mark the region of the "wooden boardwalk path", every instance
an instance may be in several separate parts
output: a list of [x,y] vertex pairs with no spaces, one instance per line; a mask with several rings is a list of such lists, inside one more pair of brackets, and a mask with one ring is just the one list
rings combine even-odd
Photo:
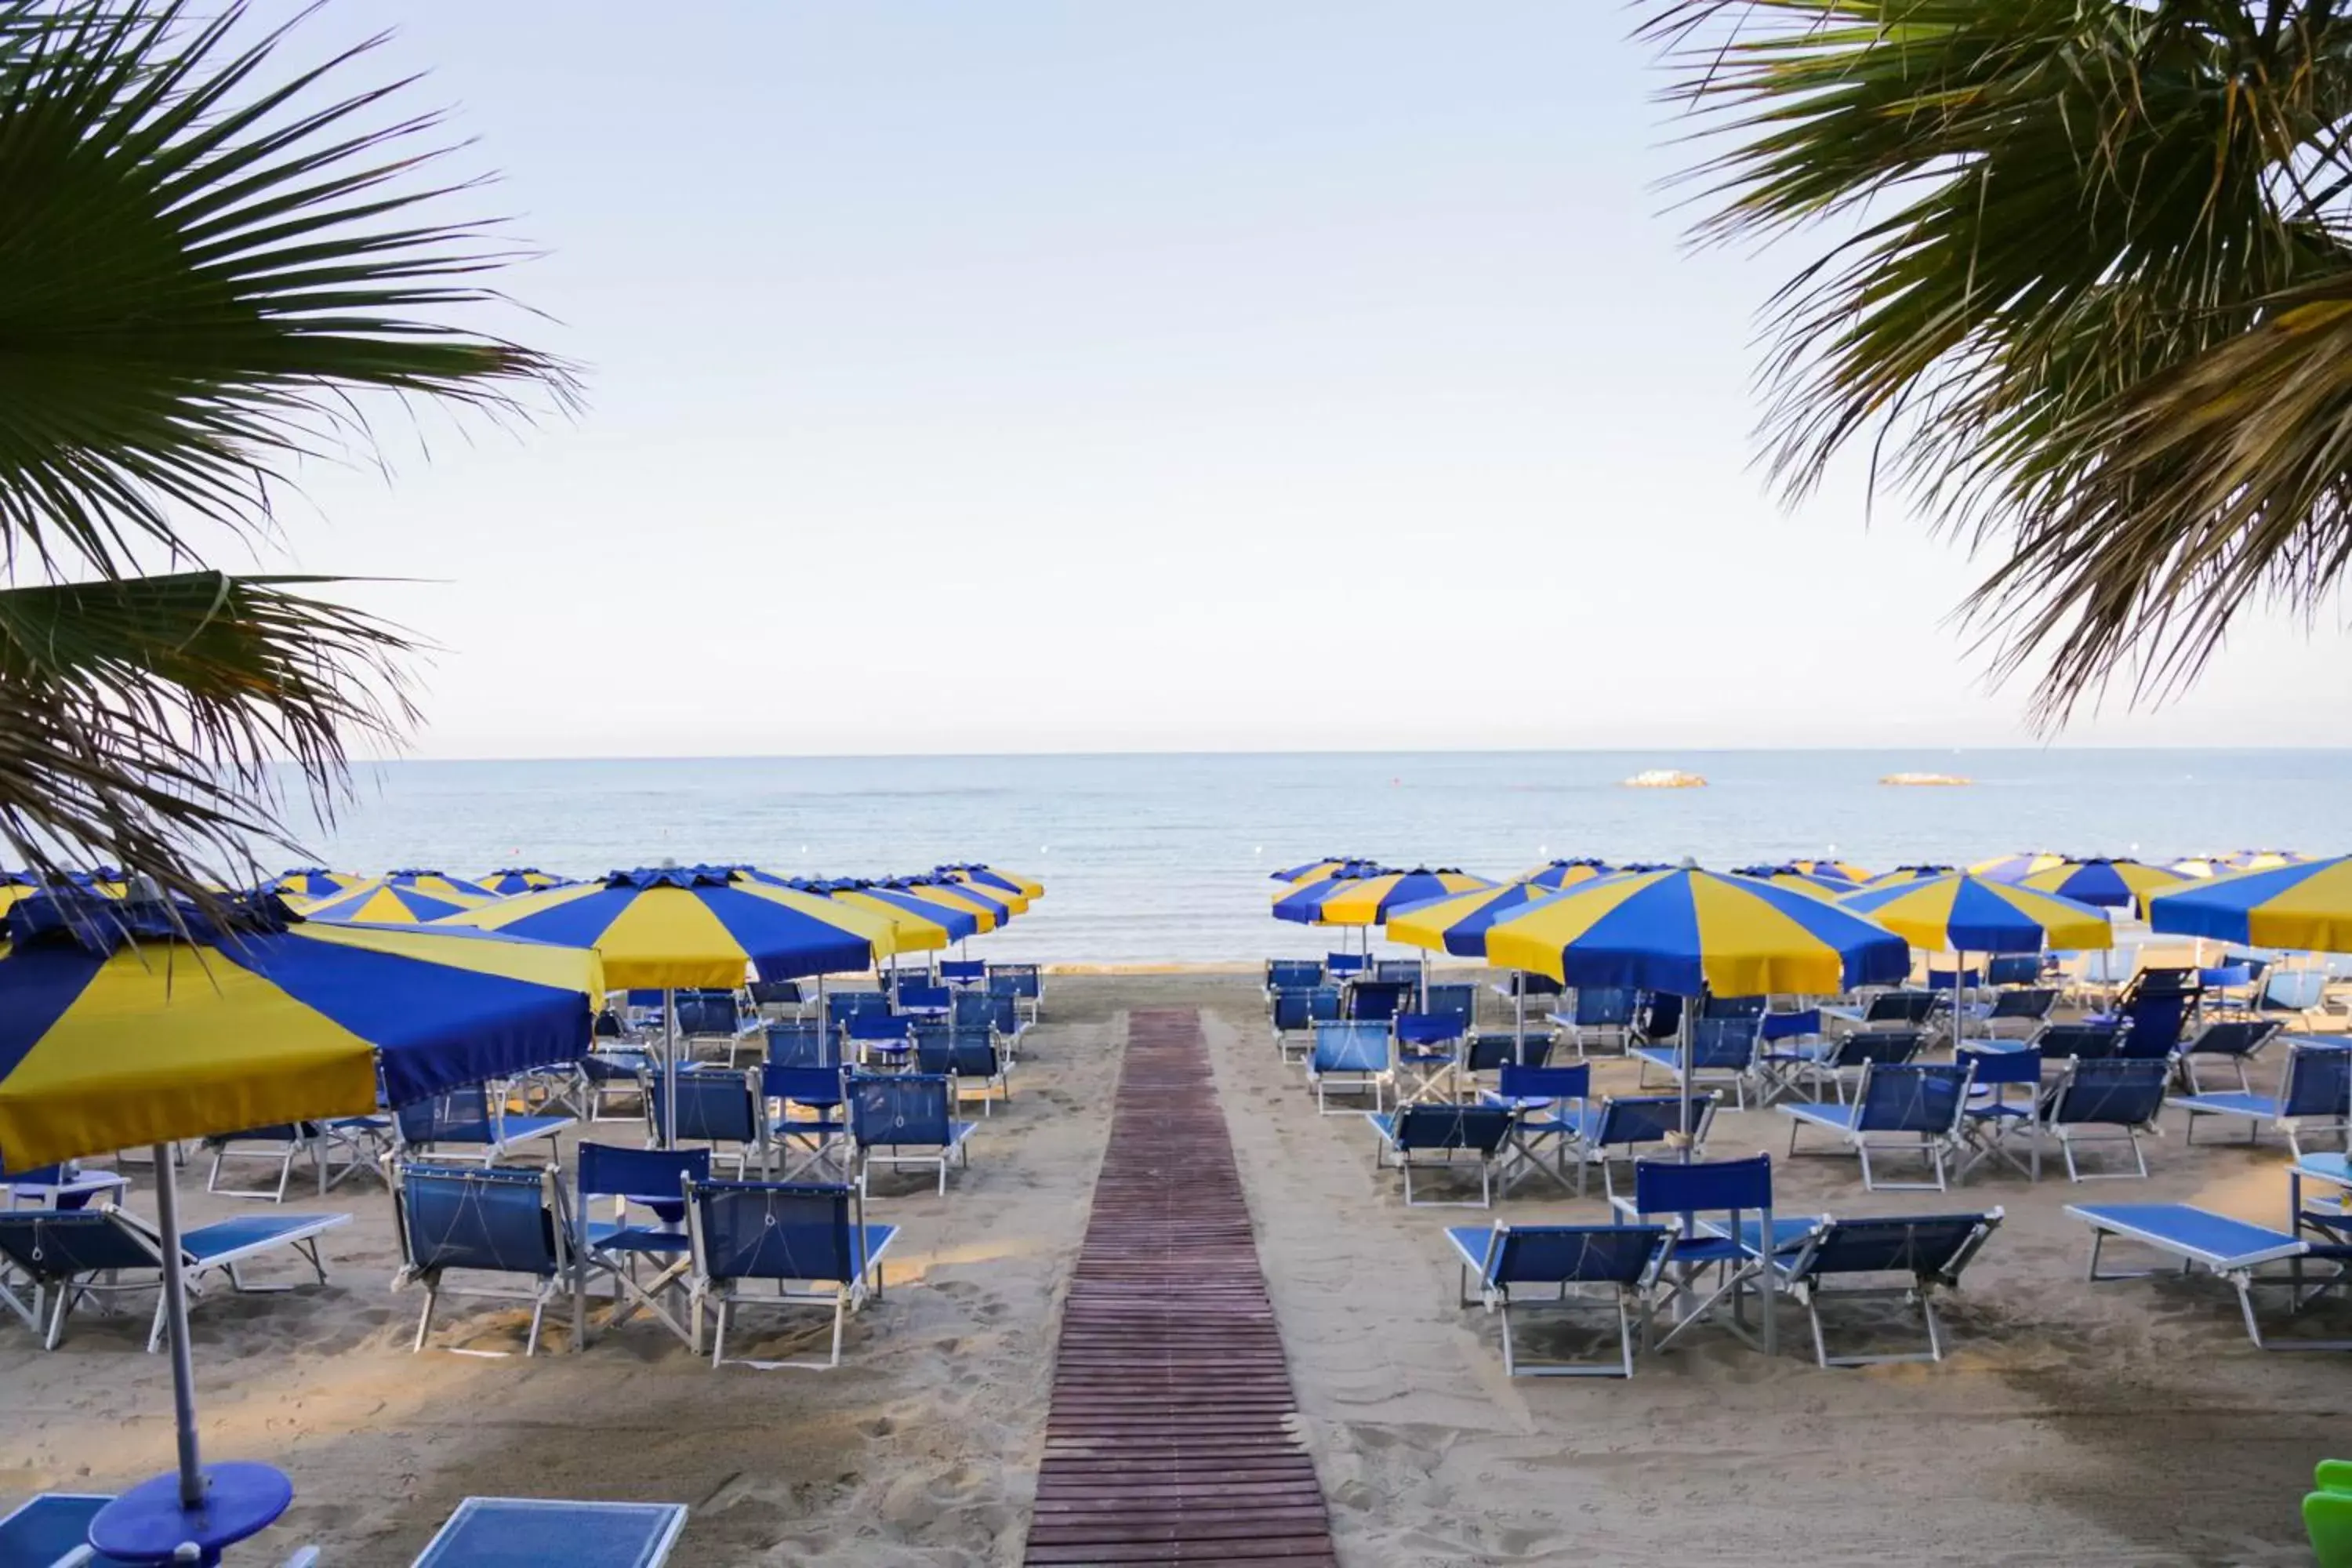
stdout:
[[1289,1564],[1335,1563],[1325,1504],[1311,1461],[1293,1432],[1294,1399],[1197,1014],[1186,1009],[1133,1013],[1108,1147],[1062,1324],[1044,1458],[1024,1561],[1031,1564],[1217,1563],[1271,1560]]

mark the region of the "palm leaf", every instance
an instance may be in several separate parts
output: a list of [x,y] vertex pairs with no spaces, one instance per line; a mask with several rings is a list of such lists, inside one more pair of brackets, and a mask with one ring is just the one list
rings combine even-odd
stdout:
[[286,840],[274,823],[269,758],[289,759],[312,778],[341,771],[352,736],[390,733],[411,717],[395,659],[411,647],[398,632],[358,612],[291,591],[326,579],[193,573],[0,590],[0,836],[16,858],[52,876],[91,857],[188,891],[250,879],[252,839]]
[[[1654,7],[1647,29],[1677,60],[1675,92],[1727,146],[1694,170],[1710,209],[1699,233],[1716,241],[1829,229],[1825,254],[1796,271],[1770,304],[1765,447],[1783,493],[1801,498],[1842,453],[1866,451],[1876,486],[1901,487],[1940,525],[2005,558],[1970,603],[2008,670],[2046,658],[2037,702],[2052,721],[2130,668],[2142,696],[2198,664],[2256,584],[2305,604],[2332,579],[2344,552],[2310,535],[2312,488],[2291,499],[2297,516],[2254,522],[2242,496],[2252,470],[2210,468],[2214,458],[2267,451],[2287,466],[2330,453],[2324,402],[2280,396],[2183,432],[2189,403],[2229,373],[2194,368],[2263,336],[2281,294],[2352,277],[2340,222],[2348,168],[2339,137],[2352,116],[2352,38],[2331,0],[1684,0]],[[2273,332],[2272,354],[2295,353]]]
[[364,453],[373,445],[359,394],[387,391],[508,416],[573,396],[572,374],[557,359],[461,323],[497,299],[485,277],[516,255],[489,225],[446,217],[457,186],[434,180],[436,117],[398,111],[404,83],[338,90],[373,41],[292,73],[278,68],[283,30],[247,40],[242,5],[201,17],[176,3],[110,2],[0,8],[0,537],[52,567],[79,563],[106,574],[127,572],[145,543],[186,555],[196,523],[247,532],[266,524],[271,483],[306,455]]

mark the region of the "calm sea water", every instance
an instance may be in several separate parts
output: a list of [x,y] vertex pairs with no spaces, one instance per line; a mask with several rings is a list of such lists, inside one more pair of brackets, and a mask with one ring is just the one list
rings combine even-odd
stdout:
[[[869,875],[922,870],[943,859],[982,859],[1038,876],[1050,889],[1030,915],[974,948],[1003,958],[1097,962],[1205,961],[1319,952],[1334,933],[1274,922],[1266,914],[1272,868],[1328,853],[1509,876],[1558,856],[1672,861],[1688,855],[1713,868],[1830,853],[1870,866],[1973,859],[2028,847],[2162,858],[2258,846],[2342,852],[2352,796],[2352,752],[2032,751],[1914,752],[1748,752],[1680,753],[1219,754],[404,763],[369,769],[359,803],[311,837],[330,864],[360,870],[420,864],[467,874],[522,862],[581,876],[662,860],[748,861],[788,874]],[[1627,790],[1618,781],[1648,767],[1678,767],[1707,777],[1706,789]],[[1929,769],[1973,777],[1970,788],[1898,788],[1875,782],[1888,772]]]

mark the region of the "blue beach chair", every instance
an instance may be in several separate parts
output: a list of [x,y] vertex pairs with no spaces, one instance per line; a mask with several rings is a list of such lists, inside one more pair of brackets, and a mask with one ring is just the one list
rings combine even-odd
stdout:
[[1318,1114],[1337,1114],[1328,1104],[1327,1095],[1333,1090],[1371,1094],[1373,1111],[1382,1109],[1387,1086],[1391,1080],[1391,1039],[1386,1022],[1339,1022],[1316,1025],[1314,1043],[1307,1058],[1307,1079],[1315,1090]]
[[[710,1144],[713,1158],[732,1159],[739,1176],[746,1173],[755,1163],[763,1172],[770,1166],[769,1122],[761,1089],[761,1069],[740,1069],[714,1065],[677,1072],[674,1142]],[[660,1143],[672,1123],[668,1109],[669,1075],[657,1072],[648,1076],[646,1100],[647,1142]]]
[[1008,1069],[992,1030],[983,1027],[976,1029],[951,1027],[936,1035],[918,1031],[915,1040],[915,1064],[917,1073],[951,1078],[955,1087],[955,1098],[960,1104],[969,1089],[976,1086],[985,1116],[992,1116],[992,1105],[998,1096],[1010,1100]]
[[[2178,1259],[2181,1276],[2201,1268],[2223,1279],[2236,1291],[2248,1336],[2258,1349],[2274,1351],[2352,1351],[2352,1340],[2292,1339],[2267,1342],[2256,1312],[2252,1291],[2260,1286],[2288,1289],[2292,1305],[2299,1307],[2312,1291],[2304,1269],[2312,1262],[2329,1265],[2333,1272],[2320,1281],[2318,1289],[2340,1288],[2352,1274],[2352,1247],[2331,1242],[2313,1243],[2288,1231],[2276,1230],[2184,1204],[2068,1205],[2065,1214],[2091,1226],[2093,1238],[2086,1278],[2094,1281],[2147,1278],[2166,1270],[2100,1271],[2102,1250],[2110,1238],[2137,1243]],[[2259,1272],[2278,1263],[2288,1266],[2285,1275]]]
[[1034,1024],[1041,1017],[1044,989],[1043,967],[1036,963],[992,963],[987,966],[988,988],[992,994],[1011,997],[1023,1005],[1030,1023]]
[[[1780,1288],[1805,1306],[1819,1364],[1823,1367],[1942,1360],[1942,1327],[1936,1310],[1936,1293],[1958,1289],[1963,1271],[2003,1220],[2003,1211],[1998,1208],[1981,1213],[1796,1221],[1775,1237],[1770,1268]],[[1925,1351],[1893,1353],[1830,1355],[1819,1309],[1825,1295],[1834,1298],[1898,1297],[1919,1307],[1927,1338]],[[1765,1250],[1761,1226],[1750,1222],[1739,1236],[1752,1254]],[[1891,1276],[1901,1282],[1830,1289],[1830,1281]]]
[[[2039,1179],[2041,1133],[2047,1133],[2058,1141],[2071,1182],[2148,1175],[2140,1137],[2156,1132],[2173,1065],[2168,1059],[2117,1058],[2070,1060],[2060,1079],[2040,1097],[2032,1127],[2036,1139],[2032,1158],[2032,1177]],[[2076,1164],[2076,1144],[2084,1142],[2125,1142],[2135,1162],[2135,1171],[2084,1174]]]
[[92,1554],[88,1539],[90,1523],[114,1498],[110,1494],[44,1493],[32,1498],[0,1518],[0,1568],[113,1568],[123,1560]]
[[[704,1149],[631,1149],[584,1142],[579,1145],[575,1193],[573,1315],[574,1350],[584,1350],[590,1337],[586,1314],[591,1285],[598,1275],[611,1282],[613,1308],[604,1327],[616,1328],[639,1310],[649,1312],[674,1334],[692,1344],[689,1329],[663,1305],[661,1293],[686,1274],[689,1243],[684,1227],[686,1184],[709,1178],[710,1152]],[[592,1211],[598,1199],[613,1199],[613,1217],[599,1219]],[[650,1282],[640,1278],[640,1268],[650,1264],[655,1271]]]
[[979,988],[984,993],[986,975],[986,963],[979,960],[943,960],[938,965],[939,978],[942,984],[958,988]]
[[[1742,1239],[1743,1235],[1776,1237],[1769,1156],[1761,1154],[1738,1159],[1709,1161],[1651,1158],[1635,1162],[1633,1196],[1612,1198],[1612,1205],[1638,1223],[1655,1223],[1661,1216],[1675,1223],[1676,1238],[1670,1268],[1662,1269],[1656,1289],[1674,1305],[1670,1327],[1655,1342],[1660,1350],[1727,1301],[1731,1309],[1730,1331],[1768,1356],[1777,1353],[1777,1315],[1763,1251]],[[1757,1297],[1761,1317],[1761,1336],[1750,1338],[1746,1324],[1746,1305],[1750,1295]],[[1711,1270],[1714,1281],[1701,1295],[1701,1277]]]
[[398,1107],[394,1111],[395,1151],[404,1158],[428,1152],[446,1157],[450,1147],[479,1149],[482,1164],[491,1165],[523,1143],[543,1139],[548,1142],[548,1158],[555,1158],[557,1134],[578,1124],[572,1116],[509,1115],[504,1094],[491,1095],[487,1086],[477,1082]]
[[2178,1058],[2178,1074],[2186,1091],[2192,1096],[2203,1092],[2195,1071],[2200,1058],[2224,1060],[2234,1069],[2240,1093],[2252,1092],[2247,1071],[2248,1064],[2284,1031],[2281,1020],[2235,1016],[2209,1023],[2184,1041]]
[[1568,1010],[1550,1013],[1548,1020],[1559,1027],[1579,1057],[1588,1055],[1588,1037],[1612,1037],[1621,1051],[1628,1047],[1637,1000],[1636,993],[1628,987],[1578,986]]
[[2266,1124],[2283,1131],[2294,1158],[2302,1158],[2302,1139],[2314,1133],[2331,1134],[2341,1142],[2352,1125],[2352,1048],[2299,1040],[2291,1044],[2278,1094],[2267,1096],[2244,1092],[2205,1093],[2177,1097],[2167,1102],[2189,1114],[2185,1141],[2192,1143],[2198,1119],[2206,1116],[2238,1119],[2246,1122],[2249,1144],[2256,1142]]
[[[847,1185],[802,1185],[760,1183],[701,1183],[689,1185],[688,1218],[692,1251],[693,1334],[698,1347],[706,1307],[713,1313],[712,1366],[727,1365],[726,1339],[739,1303],[832,1306],[831,1355],[824,1363],[737,1360],[737,1363],[766,1368],[839,1365],[845,1318],[883,1289],[882,1258],[898,1233],[897,1226],[864,1223],[861,1191]],[[774,1291],[752,1296],[739,1289],[747,1284],[773,1285]]]
[[[1947,1190],[1947,1159],[1959,1151],[1971,1070],[1966,1060],[1952,1064],[1910,1064],[1865,1067],[1852,1104],[1783,1104],[1778,1109],[1792,1120],[1790,1154],[1796,1155],[1798,1136],[1807,1125],[1834,1132],[1845,1149],[1857,1154],[1866,1190]],[[1872,1165],[1872,1152],[1892,1150],[1919,1153],[1929,1164],[1933,1176],[1931,1183],[1877,1183]]]
[[[1380,1142],[1375,1150],[1375,1169],[1386,1168],[1391,1155],[1403,1174],[1405,1205],[1410,1206],[1491,1206],[1494,1168],[1513,1128],[1513,1112],[1504,1107],[1412,1103],[1389,1113],[1365,1112]],[[1452,1168],[1463,1153],[1474,1158],[1480,1179],[1480,1196],[1475,1205],[1466,1201],[1416,1200],[1413,1192],[1413,1170],[1435,1165]]]
[[[1671,1259],[1675,1238],[1669,1227],[1655,1225],[1509,1226],[1499,1223],[1491,1227],[1450,1227],[1446,1237],[1461,1265],[1460,1306],[1481,1302],[1499,1318],[1506,1376],[1633,1376],[1638,1321],[1642,1349],[1648,1350],[1653,1286]],[[1524,1360],[1517,1351],[1514,1318],[1535,1310],[1567,1311],[1585,1304],[1575,1291],[1596,1289],[1606,1294],[1602,1304],[1615,1311],[1619,1353],[1613,1363]],[[1474,1277],[1479,1289],[1475,1299],[1469,1289]]]
[[1651,1068],[1661,1068],[1672,1082],[1679,1084],[1687,1077],[1695,1086],[1710,1083],[1731,1088],[1738,1109],[1745,1110],[1748,1089],[1758,1080],[1760,1066],[1761,1028],[1758,1015],[1730,1015],[1696,1017],[1691,1020],[1689,1044],[1637,1047],[1630,1053],[1642,1064],[1636,1086],[1646,1089]]
[[969,1141],[977,1125],[954,1119],[952,1079],[937,1074],[851,1074],[844,1079],[856,1187],[862,1198],[867,1192],[873,1166],[930,1165],[938,1170],[938,1191],[944,1195],[950,1163],[969,1168]]
[[1466,1029],[1465,1021],[1457,1016],[1428,1013],[1407,1013],[1397,1016],[1390,1024],[1394,1045],[1391,1083],[1399,1105],[1423,1102],[1451,1102],[1455,1097],[1455,1085]]
[[[153,1289],[158,1297],[145,1347],[151,1353],[161,1347],[169,1327],[163,1287],[166,1264],[161,1237],[146,1222],[109,1203],[75,1209],[18,1209],[0,1212],[0,1259],[21,1273],[33,1289],[30,1321],[42,1333],[44,1349],[54,1350],[61,1340],[68,1312],[85,1297],[105,1309],[112,1297]],[[322,1233],[350,1222],[352,1215],[336,1212],[239,1215],[182,1233],[179,1276],[192,1303],[201,1293],[206,1276],[218,1270],[239,1294],[279,1293],[293,1289],[289,1285],[257,1286],[245,1279],[245,1265],[284,1247],[307,1261],[322,1287],[329,1278],[317,1245]]]
[[[1969,1090],[1964,1131],[1972,1148],[1959,1173],[1963,1177],[1988,1158],[1999,1158],[2020,1173],[2038,1182],[2040,1168],[2040,1143],[2036,1131],[2042,1092],[2042,1058],[2036,1048],[1979,1039],[1964,1046],[1955,1058],[1970,1067]],[[2020,1136],[2030,1142],[2029,1159],[2021,1160],[2006,1145]]]
[[1308,989],[1278,991],[1271,1000],[1270,1016],[1276,1042],[1286,1062],[1291,1060],[1294,1050],[1303,1054],[1317,1025],[1339,1021],[1341,1010],[1341,994],[1338,987],[1326,985]]
[[[1614,1202],[1613,1163],[1635,1163],[1645,1152],[1662,1149],[1680,1131],[1682,1109],[1678,1095],[1611,1096],[1595,1105],[1588,1103],[1563,1108],[1559,1118],[1566,1123],[1567,1154],[1577,1163],[1579,1196],[1584,1194],[1589,1170],[1597,1164],[1603,1173],[1604,1195]],[[1692,1158],[1701,1157],[1718,1102],[1716,1093],[1710,1090],[1694,1096],[1691,1110]]]
[[[1549,1176],[1565,1189],[1570,1185],[1567,1171],[1570,1141],[1590,1093],[1591,1068],[1587,1062],[1559,1068],[1506,1062],[1499,1067],[1497,1088],[1483,1096],[1483,1103],[1511,1112],[1512,1121],[1507,1148],[1512,1160],[1502,1174],[1506,1193],[1521,1173],[1531,1170]],[[1575,1188],[1582,1192],[1581,1169]]]
[[1924,1027],[1905,1026],[1852,1031],[1833,1037],[1796,1038],[1767,1049],[1760,1064],[1776,1097],[1805,1090],[1817,1101],[1826,1085],[1832,1100],[1842,1105],[1869,1067],[1903,1065],[1911,1062],[1926,1046],[1927,1031]]
[[864,1063],[893,1068],[906,1063],[912,1050],[913,1021],[905,1016],[868,1009],[852,1014],[844,1024],[845,1055]]
[[[572,1225],[560,1174],[555,1169],[488,1168],[404,1164],[394,1168],[394,1194],[402,1264],[393,1281],[394,1289],[420,1282],[425,1294],[411,1351],[422,1351],[442,1294],[528,1303],[532,1308],[523,1354],[535,1353],[548,1303],[577,1285]],[[444,1277],[453,1270],[522,1277],[532,1282],[527,1289],[450,1289]]]
[[520,1568],[523,1564],[562,1563],[580,1568],[662,1568],[687,1520],[685,1505],[474,1496],[464,1500],[414,1562],[413,1568]]
[[1270,1003],[1280,992],[1312,989],[1323,984],[1324,966],[1319,960],[1268,959],[1265,963],[1265,989]]
[[2025,1044],[2040,1053],[2044,1061],[2060,1062],[2068,1058],[2098,1059],[2125,1056],[2125,1038],[2129,1025],[2122,1018],[2048,1023],[2027,1038]]

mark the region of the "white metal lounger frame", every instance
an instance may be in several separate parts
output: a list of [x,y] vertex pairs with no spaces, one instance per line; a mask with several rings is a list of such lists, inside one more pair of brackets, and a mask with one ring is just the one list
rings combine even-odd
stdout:
[[518,1512],[538,1510],[570,1515],[625,1514],[641,1519],[653,1510],[667,1510],[668,1515],[662,1527],[627,1568],[658,1568],[667,1561],[685,1523],[688,1511],[685,1505],[601,1502],[566,1500],[468,1497],[459,1504],[413,1563],[412,1568],[462,1568],[462,1560],[449,1558],[472,1515],[488,1506]]
[[[295,1135],[284,1141],[256,1140],[248,1132],[207,1139],[213,1157],[206,1181],[206,1192],[215,1195],[283,1203],[296,1161],[307,1155],[315,1172],[318,1194],[322,1196],[361,1169],[379,1169],[377,1163],[390,1146],[389,1122],[383,1123],[381,1132],[375,1117],[289,1122]],[[220,1184],[224,1163],[232,1161],[276,1162],[278,1173],[275,1187],[226,1188]],[[340,1149],[349,1156],[338,1166],[331,1156]]]
[[[1575,1293],[1575,1282],[1561,1282],[1557,1297],[1538,1301],[1513,1299],[1509,1285],[1491,1286],[1483,1282],[1508,1227],[1499,1224],[1491,1231],[1486,1256],[1474,1260],[1459,1240],[1447,1236],[1462,1265],[1456,1294],[1460,1308],[1481,1305],[1499,1320],[1504,1370],[1507,1376],[1633,1377],[1636,1345],[1645,1354],[1652,1349],[1655,1298],[1650,1283],[1629,1288],[1611,1287],[1607,1303]],[[1618,1325],[1619,1358],[1615,1363],[1544,1361],[1523,1363],[1517,1352],[1513,1328],[1513,1309],[1538,1308],[1561,1311],[1595,1311],[1605,1306],[1613,1307]],[[1652,1261],[1648,1279],[1653,1283],[1662,1276],[1674,1249],[1672,1230]],[[1482,1284],[1475,1298],[1468,1289],[1475,1269]]]
[[[1819,1366],[1825,1367],[1941,1362],[1944,1354],[1944,1335],[1934,1299],[1938,1290],[1957,1289],[1960,1275],[2003,1220],[2005,1211],[1997,1207],[1986,1212],[1976,1231],[1935,1279],[1899,1285],[1824,1288],[1821,1281],[1802,1279],[1812,1255],[1838,1221],[1826,1215],[1783,1264],[1776,1258],[1774,1270],[1788,1291],[1806,1309]],[[1828,1352],[1819,1308],[1822,1297],[1839,1300],[1892,1298],[1915,1303],[1921,1312],[1927,1342],[1927,1351],[1832,1356]]]
[[[167,1303],[160,1284],[164,1263],[159,1237],[144,1221],[111,1204],[105,1204],[102,1212],[111,1215],[117,1226],[139,1237],[152,1256],[155,1277],[125,1281],[108,1269],[102,1280],[94,1275],[76,1278],[58,1287],[55,1300],[45,1305],[43,1288],[36,1286],[32,1310],[37,1318],[46,1310],[47,1322],[42,1330],[44,1350],[55,1350],[61,1340],[65,1320],[77,1297],[90,1296],[104,1312],[110,1310],[104,1300],[110,1295],[153,1289],[158,1298],[145,1348],[151,1353],[160,1349],[168,1327]],[[328,1282],[328,1272],[318,1250],[318,1237],[325,1231],[349,1222],[352,1215],[341,1213],[282,1216],[310,1221],[305,1227],[183,1265],[184,1288],[192,1298],[201,1293],[201,1277],[216,1268],[226,1273],[236,1294],[279,1294],[294,1290],[294,1284],[257,1285],[247,1282],[239,1267],[245,1261],[286,1245],[309,1262],[320,1286]]]
[[[2290,1287],[2295,1291],[2294,1305],[2300,1307],[2305,1294],[2300,1262],[2311,1251],[2307,1243],[2285,1232],[2266,1232],[2276,1238],[2276,1245],[2253,1252],[2231,1256],[2212,1254],[2161,1234],[2116,1221],[2076,1205],[2068,1205],[2064,1213],[2093,1226],[2094,1237],[2085,1278],[2095,1282],[2152,1278],[2175,1272],[2168,1268],[2101,1272],[2099,1265],[2104,1243],[2110,1236],[2138,1242],[2182,1259],[2178,1274],[2186,1277],[2200,1266],[2230,1284],[2236,1292],[2248,1335],[2258,1350],[2284,1352],[2319,1351],[2352,1351],[2352,1340],[2301,1341],[2274,1343],[2264,1341],[2251,1293],[2256,1285]],[[2263,1264],[2284,1261],[2295,1264],[2294,1273],[2284,1278],[2258,1276],[2254,1271]],[[2348,1270],[2339,1264],[2334,1277],[2319,1283],[2313,1293],[2344,1282]]]

